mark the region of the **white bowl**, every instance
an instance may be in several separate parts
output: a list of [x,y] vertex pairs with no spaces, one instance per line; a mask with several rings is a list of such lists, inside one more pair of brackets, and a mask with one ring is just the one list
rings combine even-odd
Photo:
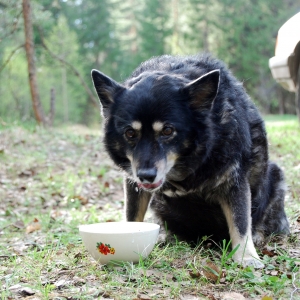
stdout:
[[140,257],[145,258],[150,254],[157,240],[160,226],[154,223],[138,222],[108,222],[106,223],[100,223],[84,225],[79,225],[79,232],[85,246],[94,259],[102,264],[107,264],[110,260],[118,261],[139,262]]

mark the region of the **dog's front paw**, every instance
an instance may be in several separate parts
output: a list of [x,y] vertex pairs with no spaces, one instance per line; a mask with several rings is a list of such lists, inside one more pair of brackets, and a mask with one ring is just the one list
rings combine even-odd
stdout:
[[264,264],[260,259],[253,245],[253,248],[248,249],[248,251],[237,251],[234,256],[234,261],[235,261],[244,267],[252,266],[253,267],[257,269],[259,269],[264,268]]
[[161,232],[158,236],[157,243],[162,244],[160,245],[164,246],[168,244],[174,244],[176,242],[176,238],[172,235],[168,234],[164,232]]
[[264,268],[265,265],[264,264],[261,260],[253,257],[245,257],[239,262],[245,267],[252,266],[256,269],[260,269]]
[[159,233],[157,240],[157,244],[158,243],[163,245],[166,244],[167,236],[165,233]]
[[256,231],[255,234],[253,234],[252,238],[254,243],[257,247],[261,248],[266,244],[266,240],[264,234],[262,232],[258,231]]

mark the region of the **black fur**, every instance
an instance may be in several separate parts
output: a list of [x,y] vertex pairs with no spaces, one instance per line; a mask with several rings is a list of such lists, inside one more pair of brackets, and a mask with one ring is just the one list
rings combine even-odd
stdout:
[[[210,236],[216,240],[227,238],[237,239],[236,243],[240,243],[251,227],[254,242],[261,245],[267,236],[273,233],[287,234],[290,230],[284,210],[284,201],[285,187],[283,174],[279,167],[268,160],[268,144],[263,120],[241,84],[235,79],[222,62],[206,54],[188,57],[161,56],[145,62],[133,72],[132,76],[122,84],[117,83],[105,75],[95,70],[92,73],[94,84],[102,104],[102,111],[105,118],[105,134],[104,141],[108,152],[115,163],[126,172],[126,213],[128,221],[141,221],[151,198],[151,206],[162,225],[166,223],[169,232],[189,241],[196,241],[203,236]],[[257,257],[254,250],[249,249],[249,255]]]

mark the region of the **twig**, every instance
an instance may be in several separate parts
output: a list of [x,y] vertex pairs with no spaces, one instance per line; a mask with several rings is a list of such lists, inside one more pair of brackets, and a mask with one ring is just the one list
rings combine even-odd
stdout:
[[293,300],[293,297],[294,293],[300,291],[300,287],[297,287],[295,283],[296,278],[296,274],[294,272],[292,275],[293,279],[292,280],[292,285],[294,288],[294,289],[291,293],[291,295],[290,300]]
[[23,44],[21,45],[20,45],[11,52],[9,56],[6,60],[2,65],[1,67],[0,65],[0,72],[2,72],[2,71],[6,66],[8,64],[12,57],[20,48],[24,47],[24,44]]

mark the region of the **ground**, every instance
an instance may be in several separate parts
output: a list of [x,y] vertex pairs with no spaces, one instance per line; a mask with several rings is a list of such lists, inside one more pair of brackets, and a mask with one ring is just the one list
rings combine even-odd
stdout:
[[203,243],[193,248],[182,242],[166,245],[157,245],[148,258],[135,265],[128,263],[101,266],[90,257],[83,245],[78,233],[79,224],[122,220],[123,216],[123,206],[122,175],[113,165],[103,150],[100,129],[91,129],[77,125],[49,129],[8,123],[0,120],[0,292],[3,299],[196,299],[300,299],[300,181],[300,130],[296,117],[266,117],[271,157],[284,169],[289,189],[286,199],[286,208],[291,225],[291,235],[282,241],[275,238],[259,252],[266,265],[265,269],[241,268],[231,260],[232,253],[229,245],[225,243],[216,247],[211,242],[203,240]]

